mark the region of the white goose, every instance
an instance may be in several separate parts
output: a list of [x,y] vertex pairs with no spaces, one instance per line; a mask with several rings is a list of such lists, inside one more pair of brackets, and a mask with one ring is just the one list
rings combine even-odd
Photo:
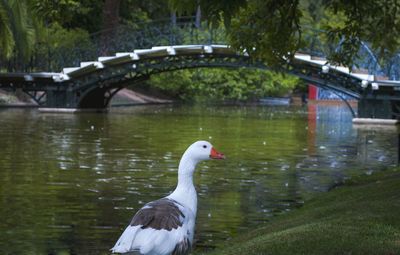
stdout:
[[224,155],[216,151],[208,141],[197,141],[190,146],[184,153],[179,164],[178,177],[178,183],[176,188],[170,195],[155,201],[149,202],[136,213],[129,225],[122,234],[111,251],[114,253],[122,253],[152,255],[184,255],[189,254],[193,241],[195,221],[197,210],[197,194],[193,182],[193,175],[196,165],[201,161],[211,159],[225,159]]

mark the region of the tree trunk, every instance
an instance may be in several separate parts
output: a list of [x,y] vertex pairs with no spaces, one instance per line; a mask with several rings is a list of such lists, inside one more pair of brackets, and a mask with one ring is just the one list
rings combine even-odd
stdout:
[[195,24],[196,28],[200,28],[201,24],[201,12],[200,3],[197,7],[196,14]]
[[105,0],[103,8],[103,27],[101,35],[101,42],[100,55],[106,55],[115,50],[115,42],[119,39],[116,36],[116,30],[118,26],[119,22],[119,12],[121,0]]
[[171,11],[171,20],[172,26],[176,26],[177,22],[177,18],[176,13],[175,11]]

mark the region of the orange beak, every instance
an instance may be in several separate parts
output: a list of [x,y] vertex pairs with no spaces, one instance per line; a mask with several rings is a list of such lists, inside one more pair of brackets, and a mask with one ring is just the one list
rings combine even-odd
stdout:
[[210,158],[213,159],[225,159],[225,155],[224,154],[217,151],[213,148],[211,148]]

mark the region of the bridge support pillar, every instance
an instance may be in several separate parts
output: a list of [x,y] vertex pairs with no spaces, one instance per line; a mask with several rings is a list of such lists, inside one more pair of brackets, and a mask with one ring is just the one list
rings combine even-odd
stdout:
[[383,99],[379,99],[361,98],[358,103],[358,118],[362,118],[383,119],[398,119],[400,116],[400,101],[396,100]]
[[66,105],[66,100],[67,96],[65,91],[49,90],[47,93],[46,97],[47,97],[46,103],[46,107],[50,107],[54,108],[61,107],[65,107]]
[[93,111],[103,111],[107,110],[108,105],[110,101],[113,96],[118,90],[110,91],[106,88],[96,88],[88,91],[82,90],[51,90],[47,91],[47,99],[45,103],[42,108],[43,111],[51,111],[60,112],[56,109],[61,109],[62,112]]
[[47,108],[77,108],[77,103],[78,101],[76,96],[73,92],[64,90],[50,90],[48,91],[47,92],[47,98],[45,106]]

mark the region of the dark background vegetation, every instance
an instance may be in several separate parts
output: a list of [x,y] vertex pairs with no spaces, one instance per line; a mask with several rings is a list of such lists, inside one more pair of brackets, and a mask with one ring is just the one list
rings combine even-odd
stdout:
[[[171,0],[167,1],[151,0],[147,1],[131,0],[99,0],[89,1],[67,0],[8,0],[0,2],[0,71],[6,72],[31,61],[39,45],[50,52],[56,52],[62,49],[70,49],[89,42],[95,34],[106,45],[112,34],[119,26],[137,27],[139,23],[155,21],[163,19],[172,21],[181,16],[195,16],[197,25],[220,27],[226,28],[226,41],[239,50],[245,50],[252,56],[263,61],[273,69],[284,66],[305,43],[304,39],[314,31],[325,31],[326,35],[320,39],[325,44],[342,45],[326,55],[332,63],[352,66],[362,42],[367,42],[376,53],[380,61],[397,52],[399,45],[398,35],[400,29],[399,0],[372,0],[360,1],[330,0],[286,0],[282,1],[264,0]],[[203,100],[207,99],[245,101],[267,96],[284,96],[290,94],[296,86],[303,85],[298,79],[269,71],[251,70],[201,69],[203,70],[187,70],[155,76],[141,86],[147,89],[157,89],[174,98],[184,100]]]

